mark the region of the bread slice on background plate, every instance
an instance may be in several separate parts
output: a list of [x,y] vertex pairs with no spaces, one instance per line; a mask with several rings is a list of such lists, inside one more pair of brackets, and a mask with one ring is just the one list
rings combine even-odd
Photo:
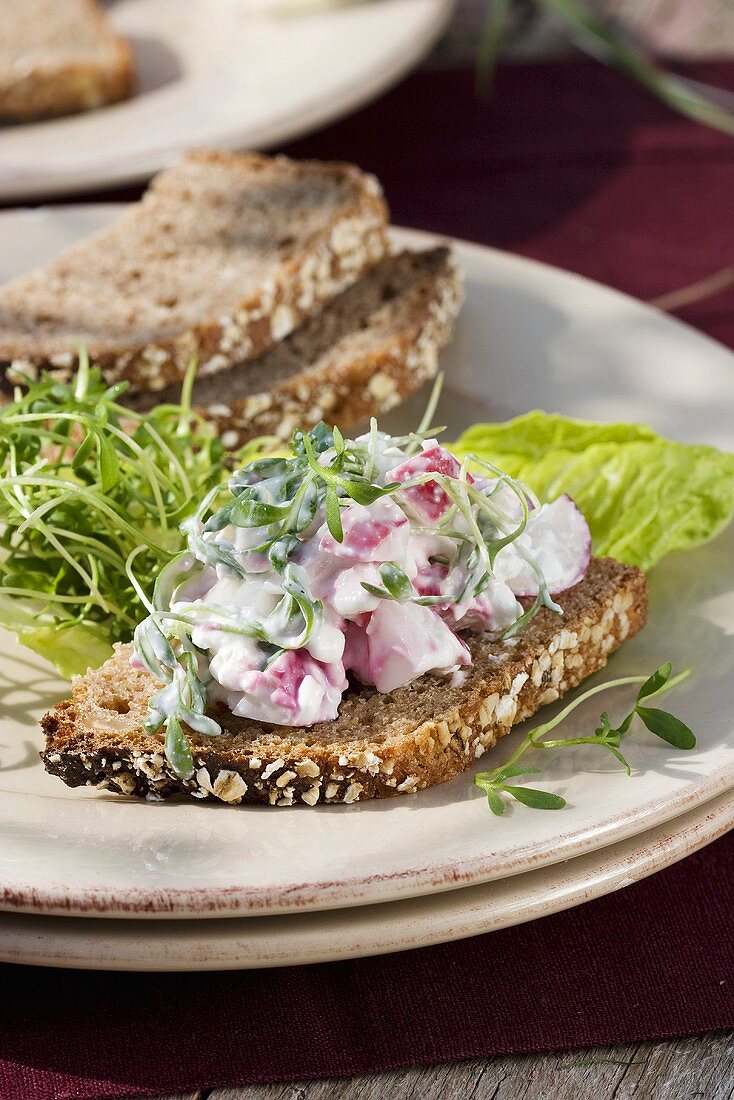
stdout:
[[643,572],[607,558],[592,559],[583,581],[557,597],[564,615],[544,609],[508,644],[493,642],[479,634],[464,635],[474,659],[461,686],[452,686],[448,679],[428,674],[388,694],[356,685],[345,695],[336,720],[306,728],[267,726],[216,711],[224,733],[212,738],[189,732],[196,770],[191,780],[179,780],[165,760],[161,737],[143,731],[147,702],[159,686],[148,673],[130,668],[131,645],[121,645],[102,667],[74,680],[71,698],[59,703],[41,720],[47,743],[41,755],[46,769],[72,787],[84,785],[155,800],[177,794],[232,803],[263,803],[280,806],[344,803],[411,792],[441,783],[460,773],[513,726],[561,696],[606,664],[608,655],[643,627],[647,612],[647,591]]
[[190,153],[155,178],[142,200],[125,211],[113,224],[69,248],[46,267],[0,287],[0,365],[31,375],[46,367],[65,375],[73,369],[76,350],[82,344],[110,382],[127,378],[132,389],[156,391],[182,378],[193,354],[198,356],[200,374],[207,375],[256,357],[356,280],[387,253],[387,210],[377,180],[350,165],[208,151]]
[[[192,403],[215,425],[225,444],[232,449],[259,435],[273,435],[288,442],[295,427],[311,428],[322,418],[349,428],[398,404],[437,373],[439,350],[448,343],[462,297],[461,281],[448,248],[441,247],[422,252],[404,252],[386,258],[289,336],[256,359],[195,382]],[[159,401],[178,402],[181,388],[176,384],[161,393],[133,395],[129,402],[136,410],[148,409]]]
[[103,8],[96,0],[3,0],[0,4],[0,120],[21,121],[64,115],[91,109],[129,97],[133,88],[133,57],[128,43],[113,32]]

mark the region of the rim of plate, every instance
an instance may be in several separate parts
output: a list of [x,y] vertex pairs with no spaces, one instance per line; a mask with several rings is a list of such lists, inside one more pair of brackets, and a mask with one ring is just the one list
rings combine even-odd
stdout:
[[555,835],[552,851],[531,846],[515,848],[511,856],[501,860],[491,853],[482,859],[474,857],[435,866],[416,866],[401,872],[356,876],[352,879],[324,880],[296,886],[218,886],[214,898],[210,887],[190,889],[168,886],[163,890],[87,886],[73,891],[63,882],[41,888],[30,883],[0,882],[0,911],[79,918],[168,920],[257,918],[266,914],[280,917],[298,913],[356,908],[368,905],[387,904],[491,884],[528,874],[606,850],[673,821],[723,795],[728,795],[734,787],[734,772],[722,769],[687,795],[659,799],[638,812],[628,815],[622,828],[614,815],[586,830]]
[[154,972],[180,972],[255,969],[320,963],[399,952],[466,938],[532,921],[601,897],[646,878],[708,845],[734,828],[734,796],[730,792],[669,823],[602,850],[515,877],[434,896],[355,908],[276,917],[266,916],[203,924],[197,920],[164,924],[123,921],[90,923],[84,919],[0,914],[0,961],[51,967]]
[[[693,810],[734,787],[734,767],[723,766],[689,784],[688,790],[673,792],[653,800],[626,815],[623,825],[613,813],[584,830],[556,834],[552,851],[538,849],[537,844],[515,848],[510,856],[500,859],[489,851],[484,858],[468,858],[431,865],[416,865],[403,872],[355,876],[349,879],[313,881],[305,885],[258,888],[234,886],[219,888],[215,898],[206,887],[191,889],[166,886],[166,892],[90,885],[73,892],[61,881],[43,889],[27,883],[0,881],[0,910],[107,918],[214,918],[337,908],[389,902],[486,883],[527,873],[605,848],[649,830]],[[617,297],[632,308],[657,315],[664,324],[687,329],[695,338],[730,356],[734,368],[734,355],[725,346],[685,324],[628,295],[552,265],[477,244],[418,230],[392,227],[395,241],[432,243],[444,241],[481,259],[484,254],[518,265],[520,270],[541,269],[547,276],[562,277]],[[0,218],[51,215],[57,212],[116,211],[128,204],[92,203],[3,211]]]
[[[426,11],[424,21],[409,42],[401,38],[372,65],[360,73],[360,79],[346,78],[287,109],[271,115],[267,123],[240,129],[213,130],[207,141],[208,145],[235,151],[246,148],[265,149],[294,140],[354,112],[388,89],[417,64],[435,43],[451,17],[457,0],[423,0]],[[130,157],[120,161],[111,156],[104,162],[87,168],[47,172],[34,177],[32,165],[14,167],[16,175],[5,182],[0,178],[0,201],[9,202],[81,191],[91,191],[136,184],[146,181],[189,148],[184,141],[172,145],[162,144],[158,151]]]

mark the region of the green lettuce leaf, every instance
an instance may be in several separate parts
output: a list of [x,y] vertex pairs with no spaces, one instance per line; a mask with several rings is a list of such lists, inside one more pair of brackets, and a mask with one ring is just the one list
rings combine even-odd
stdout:
[[727,526],[734,514],[734,455],[704,445],[688,445],[663,439],[644,425],[589,422],[536,411],[500,424],[478,424],[467,430],[452,448],[458,454],[475,453],[528,484],[544,502],[553,500],[565,492],[572,496],[588,520],[596,554],[609,555],[647,570],[672,551],[692,548],[712,538]]
[[95,624],[87,624],[69,619],[52,623],[46,621],[41,595],[37,601],[28,601],[25,605],[19,600],[5,596],[0,588],[0,626],[14,633],[21,644],[26,646],[54,665],[59,673],[66,678],[85,673],[88,668],[96,667],[105,661],[113,652],[112,644],[103,628]]
[[82,675],[90,668],[96,668],[112,655],[113,649],[108,639],[101,636],[99,632],[79,623],[67,629],[50,626],[43,626],[36,630],[17,630],[18,641],[29,648],[54,665],[62,677],[69,678],[77,674]]

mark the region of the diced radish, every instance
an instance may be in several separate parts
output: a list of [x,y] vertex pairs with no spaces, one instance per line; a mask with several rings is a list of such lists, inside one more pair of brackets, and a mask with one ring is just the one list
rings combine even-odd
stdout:
[[410,535],[409,521],[401,509],[388,497],[382,497],[369,506],[353,503],[342,509],[341,516],[344,537],[341,543],[335,540],[329,530],[325,529],[320,541],[320,550],[325,553],[362,562],[381,562],[402,560],[406,552]]
[[[459,461],[449,452],[434,440],[428,440],[423,443],[423,450],[388,472],[387,481],[405,482],[423,473],[437,473],[458,479],[461,467]],[[401,493],[401,498],[419,518],[429,522],[434,522],[441,517],[451,504],[450,498],[437,482],[428,481],[423,484],[405,489]],[[472,475],[467,475],[467,483],[473,483]]]
[[522,536],[499,553],[495,563],[495,573],[498,580],[505,582],[517,597],[535,596],[538,592],[538,580],[534,569],[518,553],[519,548],[525,550],[536,562],[543,574],[551,594],[562,592],[579,582],[586,573],[591,555],[591,537],[586,520],[572,499],[566,494],[550,504],[545,504],[530,514],[526,529]]
[[413,585],[419,596],[436,596],[444,594],[446,581],[449,573],[449,566],[438,562],[427,562],[418,571],[413,581]]
[[343,658],[345,669],[352,672],[361,683],[372,684],[369,645],[366,629],[370,618],[370,614],[363,614],[356,619],[345,623],[345,648]]
[[437,614],[429,608],[421,605],[383,600],[372,614],[362,638],[355,633],[359,628],[354,624],[350,625],[345,652],[345,662],[363,682],[372,683],[381,693],[389,692],[428,672],[445,674],[471,662],[469,651],[465,644]]
[[340,569],[331,579],[331,592],[325,596],[339,616],[350,619],[375,609],[380,598],[373,595],[364,587],[365,582],[381,589],[382,582],[377,565],[373,563],[364,563]]
[[229,694],[228,704],[235,715],[269,723],[305,726],[319,722],[333,720],[336,716],[343,691],[348,687],[342,662],[333,662],[327,665],[316,661],[303,650],[282,652],[270,666],[263,670],[243,669],[239,679],[238,691]]
[[454,629],[469,629],[482,631],[499,632],[523,613],[515,595],[505,583],[491,580],[479,595],[448,606],[442,615],[453,623]]

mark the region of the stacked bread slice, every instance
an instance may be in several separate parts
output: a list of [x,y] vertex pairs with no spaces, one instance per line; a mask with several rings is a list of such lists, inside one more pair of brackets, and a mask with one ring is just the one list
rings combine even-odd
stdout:
[[[193,390],[193,402],[216,425],[225,444],[232,449],[258,436],[271,435],[287,441],[295,427],[311,426],[321,420],[348,427],[396,405],[437,372],[439,349],[448,341],[461,298],[461,287],[448,248],[439,247],[423,252],[406,251],[384,257],[360,279],[283,340],[275,344],[257,358],[218,373],[198,377]],[[133,395],[129,402],[139,409],[149,408],[157,401],[176,401],[179,389],[175,384],[159,394],[150,393]]]
[[68,376],[82,346],[110,381],[127,380],[131,401],[140,405],[175,399],[192,356],[200,363],[194,401],[233,445],[259,433],[287,436],[295,426],[308,426],[325,416],[347,427],[396,403],[436,372],[439,348],[448,340],[461,297],[459,281],[447,248],[389,256],[386,206],[377,180],[350,165],[203,151],[189,154],[156,178],[140,202],[128,208],[112,225],[73,246],[46,267],[0,287],[0,360],[10,381],[36,375],[43,368]]

